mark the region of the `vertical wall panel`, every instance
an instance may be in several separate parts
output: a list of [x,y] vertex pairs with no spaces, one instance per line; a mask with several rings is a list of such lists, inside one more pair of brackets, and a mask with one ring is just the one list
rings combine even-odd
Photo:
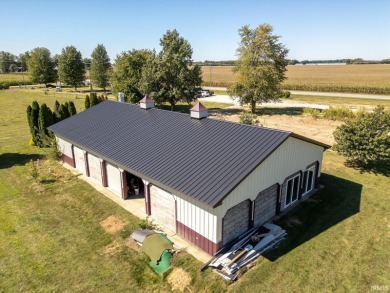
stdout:
[[101,163],[99,158],[89,153],[88,154],[88,161],[90,176],[92,178],[100,183],[102,182],[102,176]]
[[107,187],[117,195],[117,196],[122,197],[121,177],[120,170],[115,166],[107,162],[106,163],[106,167],[107,183]]
[[81,149],[77,147],[74,147],[74,154],[75,158],[76,168],[77,169],[85,175],[86,175],[86,166],[84,158],[84,151]]

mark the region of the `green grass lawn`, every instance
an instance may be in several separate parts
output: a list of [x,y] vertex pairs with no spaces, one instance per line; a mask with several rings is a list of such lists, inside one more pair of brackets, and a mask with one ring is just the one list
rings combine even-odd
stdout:
[[[51,108],[56,98],[61,103],[73,99],[79,112],[83,109],[84,95],[49,92],[48,96],[37,90],[0,90],[0,216],[0,292],[35,292],[39,291],[92,292],[166,292],[171,290],[163,277],[157,276],[148,265],[147,257],[125,245],[124,240],[142,222],[49,158],[50,150],[29,146],[29,132],[26,120],[26,107],[35,99],[40,103],[46,102]],[[173,266],[183,268],[191,277],[189,292],[221,292],[227,290],[246,292],[312,292],[327,291],[368,292],[372,285],[390,285],[390,214],[389,177],[380,174],[364,173],[345,167],[343,158],[328,150],[325,154],[322,181],[325,188],[318,192],[314,197],[280,219],[279,223],[288,230],[288,238],[279,248],[260,259],[257,265],[242,276],[238,282],[228,287],[224,281],[209,269],[203,273],[198,272],[202,264],[184,251],[174,255]],[[109,235],[99,223],[110,216],[115,216],[126,223],[122,231]],[[31,159],[39,161],[39,181],[34,181],[30,175],[28,163]],[[116,248],[113,253],[108,253],[107,248],[114,244]]]
[[291,95],[291,100],[309,103],[321,104],[333,106],[337,107],[338,106],[343,106],[351,108],[359,108],[360,106],[367,107],[375,107],[378,105],[383,105],[386,109],[390,109],[390,100],[363,99],[356,98],[338,97],[316,96],[295,95]]

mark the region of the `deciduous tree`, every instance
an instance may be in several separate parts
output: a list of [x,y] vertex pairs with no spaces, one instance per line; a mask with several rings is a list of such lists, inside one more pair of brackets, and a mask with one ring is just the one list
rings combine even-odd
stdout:
[[142,73],[148,61],[154,58],[154,52],[147,50],[131,50],[133,51],[123,52],[116,57],[111,74],[111,80],[113,91],[117,93],[122,91],[125,95],[127,100],[132,103],[136,103],[143,98],[143,94],[141,90],[141,83]]
[[92,53],[91,57],[92,57],[90,68],[90,73],[92,84],[98,87],[100,87],[106,90],[106,88],[109,84],[109,71],[111,66],[109,57],[105,48],[103,44],[98,44]]
[[30,57],[30,53],[31,52],[27,51],[24,53],[19,54],[18,58],[18,62],[20,66],[22,71],[24,72],[28,70],[28,61]]
[[28,60],[28,65],[30,76],[31,81],[34,83],[47,84],[51,82],[55,82],[57,78],[54,61],[51,56],[50,51],[46,48],[39,47],[32,50],[30,57]]
[[273,27],[267,24],[263,24],[254,29],[250,29],[248,25],[242,27],[239,31],[241,41],[237,53],[238,57],[237,64],[234,68],[234,72],[238,74],[238,81],[229,88],[229,95],[234,98],[239,97],[243,103],[250,103],[252,113],[255,113],[256,103],[259,103],[278,100],[281,93],[281,83],[286,79],[285,73],[288,62],[286,58],[288,51],[283,44],[279,42],[280,37],[273,34]]
[[69,46],[64,48],[58,62],[58,67],[59,78],[61,82],[66,84],[71,85],[77,90],[77,86],[82,83],[84,79],[85,69],[81,53],[73,46]]
[[16,64],[16,56],[8,52],[2,51],[0,51],[0,73],[4,73],[2,74],[8,73],[10,72],[10,68],[12,64]]
[[167,31],[160,40],[161,50],[154,59],[150,60],[146,70],[143,75],[142,85],[142,89],[144,93],[149,95],[156,100],[167,102],[171,105],[173,111],[177,102],[182,101],[189,103],[194,100],[197,92],[202,81],[201,74],[201,70],[199,66],[193,64],[192,55],[193,51],[191,46],[187,40],[180,36],[177,30]]

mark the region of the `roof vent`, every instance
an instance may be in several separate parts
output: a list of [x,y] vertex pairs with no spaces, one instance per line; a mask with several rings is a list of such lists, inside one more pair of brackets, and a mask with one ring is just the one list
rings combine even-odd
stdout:
[[154,102],[150,97],[146,95],[143,99],[140,100],[140,108],[145,109],[155,108],[154,107]]
[[123,92],[119,92],[118,95],[118,101],[124,103],[125,101],[124,93]]
[[208,109],[199,102],[195,105],[195,106],[190,109],[191,117],[192,118],[200,119],[205,118],[208,116]]

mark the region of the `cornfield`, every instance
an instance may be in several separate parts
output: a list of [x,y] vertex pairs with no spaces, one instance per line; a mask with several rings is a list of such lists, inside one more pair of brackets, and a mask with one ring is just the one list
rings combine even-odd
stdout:
[[[386,64],[369,64],[367,65],[342,65],[312,66],[308,65],[302,66],[289,66],[286,73],[287,79],[282,85],[283,89],[288,90],[316,91],[327,92],[343,92],[354,93],[377,94],[390,94],[390,65]],[[233,66],[203,66],[203,85],[227,87],[237,80],[237,76],[232,73]]]

